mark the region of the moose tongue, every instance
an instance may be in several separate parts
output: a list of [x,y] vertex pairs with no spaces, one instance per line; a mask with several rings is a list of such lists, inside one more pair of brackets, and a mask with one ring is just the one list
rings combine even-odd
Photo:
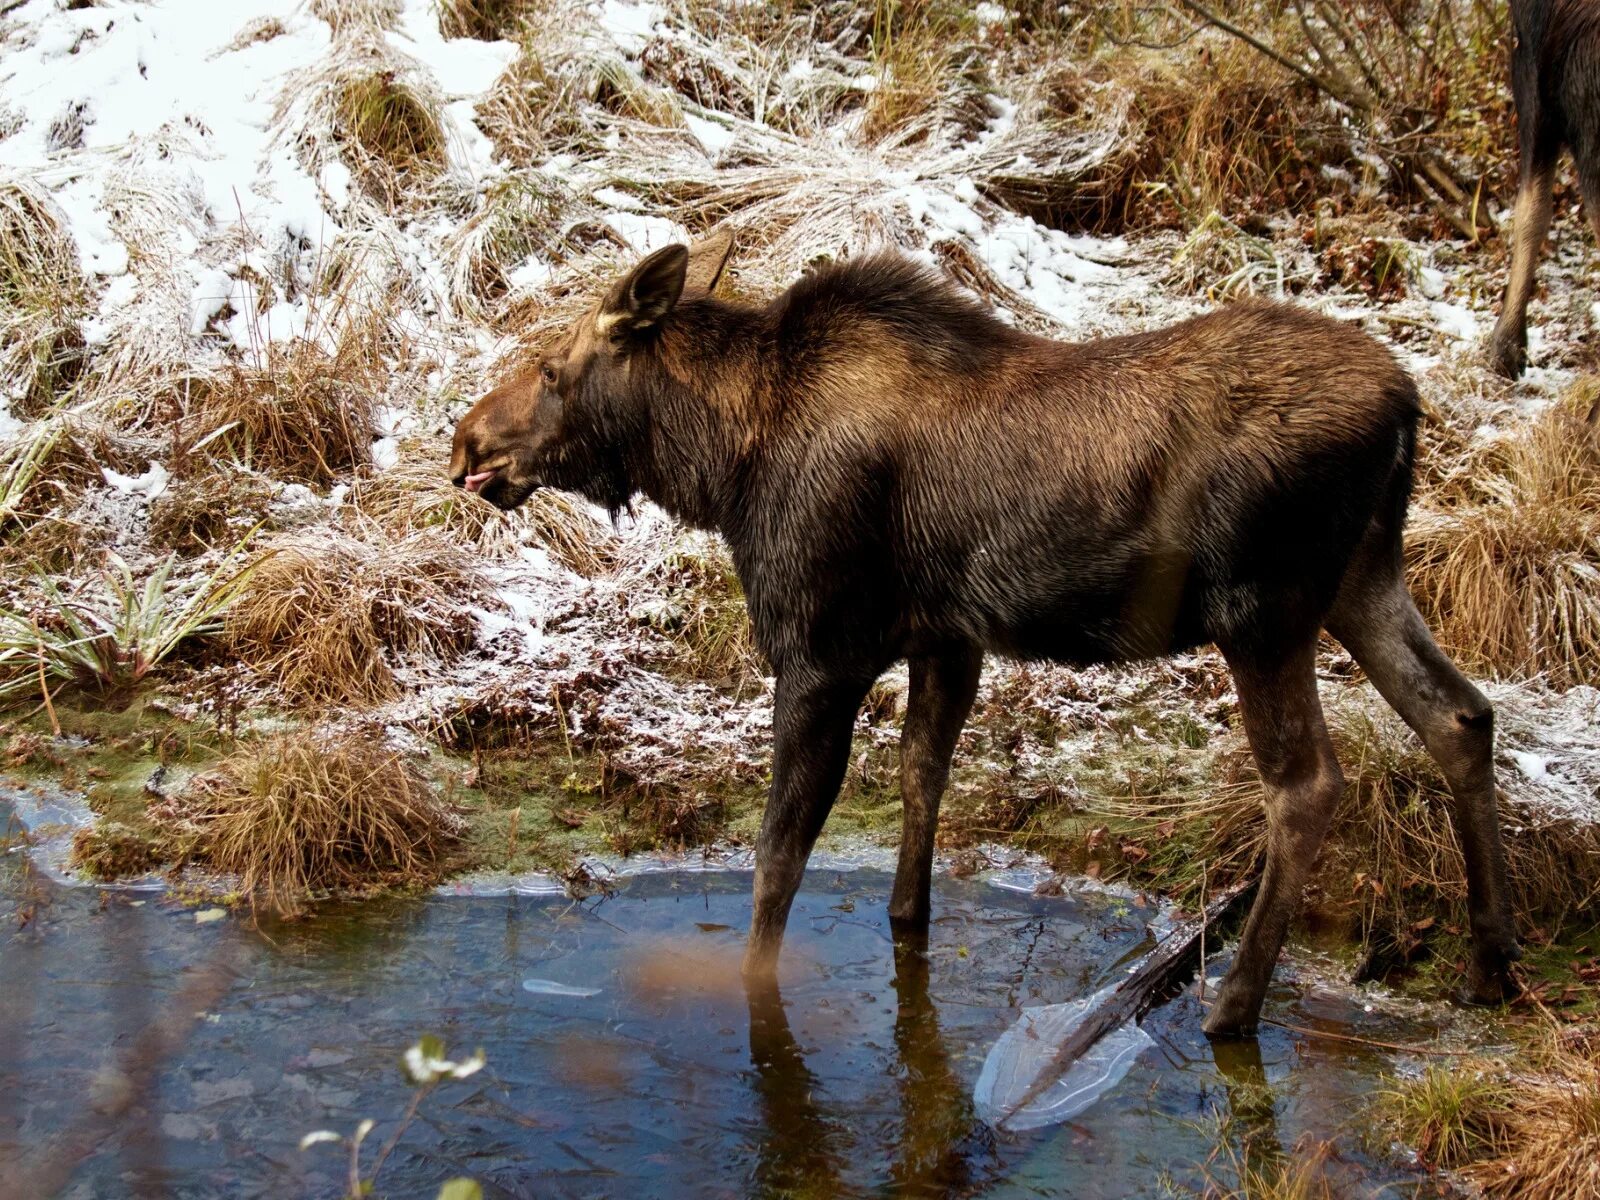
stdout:
[[495,475],[495,471],[491,470],[474,474],[467,475],[463,481],[463,485],[468,492],[476,492]]

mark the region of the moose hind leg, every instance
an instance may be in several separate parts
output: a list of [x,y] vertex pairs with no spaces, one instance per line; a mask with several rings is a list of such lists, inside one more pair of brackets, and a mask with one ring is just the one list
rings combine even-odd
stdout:
[[812,849],[835,800],[846,769],[855,717],[868,685],[863,682],[819,677],[809,672],[790,671],[779,675],[775,693],[773,777],[757,843],[752,917],[742,970],[748,979],[769,979],[774,976],[788,916]]
[[1346,646],[1380,693],[1416,733],[1445,776],[1452,799],[1452,813],[1466,862],[1474,955],[1467,986],[1467,998],[1480,1003],[1496,1003],[1517,991],[1508,965],[1520,957],[1496,800],[1493,758],[1493,709],[1486,697],[1470,683],[1438,647],[1403,583],[1388,572],[1376,585],[1347,584],[1328,622],[1328,631]]
[[1526,365],[1526,311],[1535,287],[1537,262],[1546,241],[1552,218],[1555,163],[1553,153],[1546,160],[1525,164],[1520,178],[1513,218],[1512,237],[1512,258],[1500,315],[1488,343],[1490,366],[1503,377],[1515,378],[1521,375]]
[[1289,926],[1300,906],[1303,891],[1343,788],[1343,778],[1326,728],[1315,685],[1314,642],[1310,640],[1272,662],[1258,654],[1237,655],[1224,648],[1240,698],[1244,727],[1262,779],[1267,825],[1266,861],[1258,894],[1249,914],[1237,954],[1204,1025],[1208,1035],[1244,1035],[1254,1030],[1270,979]]
[[975,697],[981,671],[981,652],[975,647],[963,646],[935,655],[913,657],[910,662],[910,691],[900,745],[903,826],[898,863],[889,908],[891,921],[910,927],[927,925],[932,863],[940,802],[948,781],[952,754]]

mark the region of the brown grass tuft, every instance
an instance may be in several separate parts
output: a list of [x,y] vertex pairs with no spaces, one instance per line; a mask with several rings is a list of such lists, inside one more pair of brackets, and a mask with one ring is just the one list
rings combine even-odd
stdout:
[[542,0],[438,0],[440,27],[446,37],[494,40],[518,37],[530,21],[545,15]]
[[350,491],[351,507],[392,537],[403,538],[426,532],[442,534],[454,542],[496,557],[509,556],[527,542],[542,547],[560,562],[579,573],[594,576],[613,567],[609,531],[582,502],[565,493],[541,488],[518,510],[506,514],[478,496],[451,484],[447,475],[448,447],[420,439],[401,444],[399,464],[375,475],[357,480]]
[[331,892],[366,892],[378,887],[423,884],[438,880],[461,822],[444,808],[420,773],[401,753],[352,735],[314,735],[299,730],[249,743],[229,756],[214,770],[194,780],[176,805],[184,825],[196,831],[195,859],[217,870],[240,875],[243,891],[287,915],[300,911],[310,899]]
[[709,546],[703,551],[685,549],[669,556],[662,565],[656,586],[675,600],[644,613],[646,622],[671,637],[676,651],[674,664],[693,678],[739,690],[755,685],[766,670],[756,645],[742,589],[730,558],[721,546]]
[[[1328,704],[1328,724],[1348,783],[1318,863],[1316,911],[1324,917],[1343,916],[1376,962],[1408,962],[1429,930],[1446,925],[1466,926],[1466,877],[1445,783],[1418,741],[1391,715],[1376,720],[1361,702]],[[1118,801],[1095,800],[1090,816],[1133,833],[1124,835],[1122,872],[1192,903],[1199,899],[1201,865],[1212,890],[1243,878],[1256,869],[1265,845],[1266,826],[1253,761],[1241,740],[1218,756],[1214,781],[1192,793]],[[1528,922],[1544,921],[1594,911],[1599,900],[1600,828],[1568,820],[1542,818],[1502,796],[1499,804],[1513,894]]]
[[1552,1026],[1543,1045],[1534,1053],[1532,1076],[1520,1070],[1510,1081],[1505,1143],[1496,1156],[1470,1165],[1467,1172],[1490,1200],[1552,1200],[1600,1195],[1600,1037],[1595,1030],[1563,1029]]
[[36,415],[48,408],[76,383],[88,359],[80,323],[89,313],[89,289],[79,267],[74,247],[56,208],[36,185],[20,179],[0,182],[0,390],[20,398],[19,415]]
[[1431,1066],[1415,1078],[1404,1080],[1377,1095],[1376,1108],[1382,1124],[1419,1155],[1423,1162],[1434,1168],[1457,1169],[1505,1150],[1509,1143],[1508,1130],[1512,1092],[1499,1069],[1452,1066]]
[[1443,512],[1419,513],[1408,536],[1409,580],[1422,612],[1444,646],[1471,665],[1512,676],[1545,675],[1559,685],[1600,682],[1600,425],[1591,419],[1590,398],[1583,389],[1478,455],[1457,485],[1467,496]]
[[1510,1062],[1497,1058],[1470,1058],[1431,1068],[1415,1078],[1400,1080],[1377,1095],[1373,1111],[1382,1132],[1414,1148],[1427,1165],[1458,1172],[1489,1200],[1564,1200],[1600,1195],[1600,1035],[1593,1026],[1564,1026],[1551,1020],[1517,1051]]
[[237,545],[264,521],[277,490],[269,479],[252,471],[223,467],[189,480],[174,481],[149,505],[149,530],[152,543],[186,556],[204,554],[218,546]]
[[191,388],[187,410],[179,419],[177,459],[198,456],[227,459],[246,469],[323,486],[371,462],[371,446],[376,434],[374,399],[380,389],[367,349],[355,337],[347,337],[334,354],[303,338],[266,347],[264,367],[232,366],[225,375]]
[[301,704],[368,704],[391,698],[400,692],[393,668],[403,660],[447,659],[471,642],[474,627],[466,604],[483,601],[471,561],[461,549],[428,532],[392,541],[372,526],[349,533],[328,531],[280,537],[263,550],[249,589],[229,615],[227,629],[236,652],[248,664],[270,679],[290,701]]
[[359,174],[383,198],[393,204],[406,184],[435,177],[446,164],[444,129],[440,121],[437,99],[392,68],[377,67],[355,71],[337,80],[333,106],[334,135],[348,151]]

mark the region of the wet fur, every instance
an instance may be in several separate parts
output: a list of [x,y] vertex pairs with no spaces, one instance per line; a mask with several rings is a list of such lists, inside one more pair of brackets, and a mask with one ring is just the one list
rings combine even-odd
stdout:
[[1446,765],[1469,836],[1478,956],[1473,989],[1484,999],[1503,994],[1516,948],[1493,808],[1490,706],[1434,648],[1399,580],[1401,534],[1410,488],[1418,406],[1414,385],[1385,349],[1358,329],[1289,305],[1248,302],[1154,332],[1069,345],[1014,330],[928,270],[892,254],[820,268],[765,307],[730,305],[692,287],[668,314],[628,329],[616,290],[541,366],[554,380],[518,379],[485,398],[457,429],[455,475],[503,462],[491,499],[512,505],[538,484],[572,488],[614,507],[636,491],[727,540],[748,600],[755,636],[776,672],[774,781],[760,841],[748,971],[771,973],[798,878],[843,777],[855,712],[872,681],[898,659],[910,659],[911,687],[902,742],[905,829],[890,914],[901,926],[925,926],[935,823],[955,743],[976,691],[983,652],[1080,664],[1137,660],[1213,642],[1222,647],[1239,685],[1244,721],[1266,785],[1270,850],[1265,883],[1208,1030],[1236,1033],[1253,1027],[1279,947],[1343,784],[1317,701],[1312,658],[1320,629],[1342,624],[1388,695]]
[[1526,367],[1526,310],[1534,289],[1536,263],[1546,240],[1551,220],[1554,174],[1562,148],[1571,148],[1587,218],[1600,238],[1600,5],[1591,0],[1512,0],[1511,76],[1519,140],[1519,184],[1512,229],[1512,261],[1499,319],[1489,342],[1490,364],[1505,377],[1517,378]]

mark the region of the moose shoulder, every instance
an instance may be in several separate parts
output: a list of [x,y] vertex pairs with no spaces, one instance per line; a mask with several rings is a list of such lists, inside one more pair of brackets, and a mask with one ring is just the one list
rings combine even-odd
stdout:
[[1436,648],[1402,582],[1401,549],[1418,410],[1415,387],[1383,347],[1356,329],[1287,305],[1242,304],[1152,333],[1066,345],[1009,328],[930,271],[898,255],[874,255],[817,270],[764,307],[730,304],[711,295],[731,248],[726,237],[689,249],[672,245],[643,260],[527,375],[491,392],[462,420],[455,437],[452,477],[508,509],[542,485],[571,489],[616,509],[638,492],[727,540],[747,596],[756,638],[776,671],[774,776],[759,842],[746,974],[771,974],[802,871],[843,779],[856,710],[876,676],[906,657],[911,684],[902,739],[903,836],[889,914],[912,927],[926,922],[936,819],[955,743],[975,696],[984,652],[1080,663],[1133,660],[1215,642],[1234,673],[1246,732],[1263,778],[1270,838],[1264,881],[1207,1029],[1233,1033],[1253,1028],[1272,969],[1343,783],[1315,691],[1314,648],[1323,627],[1342,641],[1439,762],[1450,784],[1467,859],[1476,950],[1468,987],[1478,1000],[1502,997],[1517,950],[1494,800],[1491,706]]

